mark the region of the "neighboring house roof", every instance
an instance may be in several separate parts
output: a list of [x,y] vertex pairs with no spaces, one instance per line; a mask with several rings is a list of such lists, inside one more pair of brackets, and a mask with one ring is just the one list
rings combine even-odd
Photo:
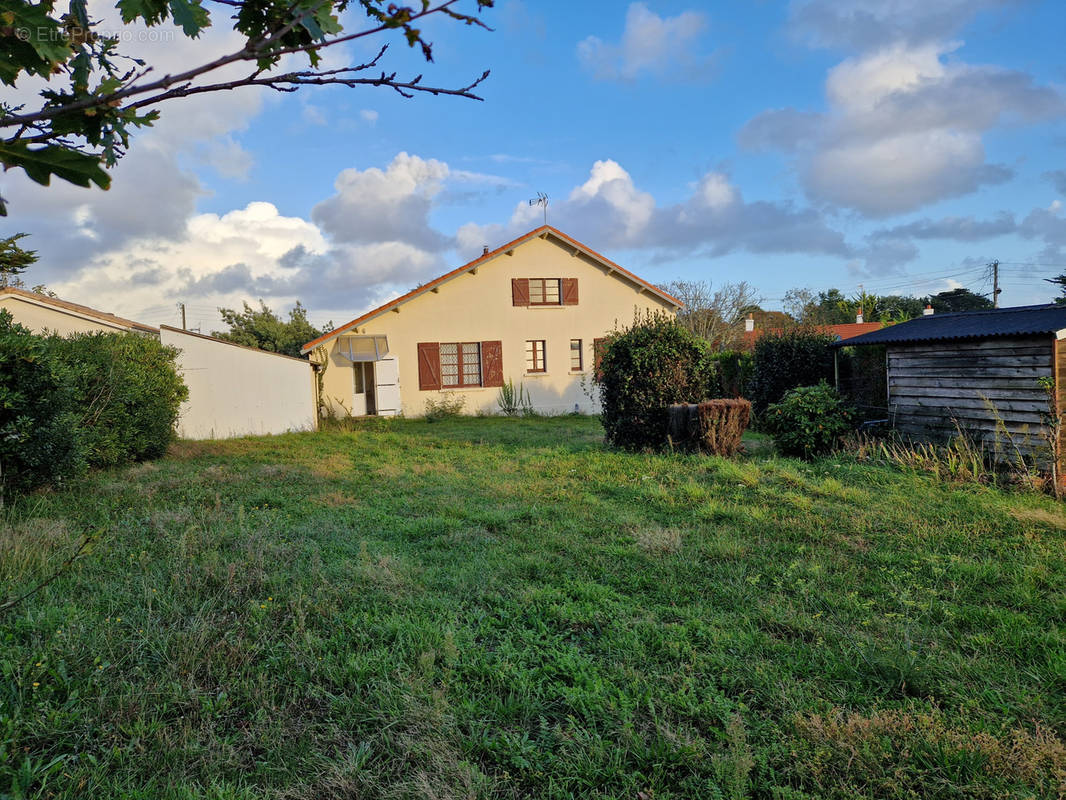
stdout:
[[15,296],[41,306],[50,306],[65,312],[69,312],[75,315],[101,321],[108,324],[148,333],[159,334],[158,328],[120,317],[113,314],[97,310],[90,307],[66,301],[46,295],[11,287],[1,287],[0,292],[0,297],[7,295]]
[[960,312],[940,313],[920,317],[837,344],[841,346],[883,344],[1025,335],[1055,334],[1066,329],[1066,305],[1045,304],[1040,305]]
[[[861,323],[850,323],[819,326],[815,326],[815,330],[837,337],[841,340],[846,340],[870,332],[881,330],[888,323],[876,322],[865,322]],[[768,333],[779,333],[781,329],[758,329],[751,331],[746,331],[743,335],[743,349],[752,349],[756,340]]]
[[578,241],[549,225],[543,225],[409,292],[382,305],[304,345],[300,353],[305,353],[339,335],[405,303],[412,299],[480,266],[534,238],[543,237],[553,237],[606,267],[612,272],[620,274],[677,308],[683,307],[683,303],[658,287],[642,279]]

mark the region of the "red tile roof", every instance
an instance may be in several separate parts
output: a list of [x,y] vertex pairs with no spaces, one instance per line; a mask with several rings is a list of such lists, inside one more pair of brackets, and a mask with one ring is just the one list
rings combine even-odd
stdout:
[[[849,323],[832,325],[814,326],[817,331],[839,337],[841,341],[881,329],[890,323],[872,322],[864,322],[862,323]],[[742,342],[742,349],[749,350],[753,348],[756,340],[768,333],[780,332],[780,329],[759,329],[744,332]]]
[[429,282],[418,287],[303,345],[300,352],[305,353],[334,337],[414,298],[518,246],[531,239],[550,234],[576,248],[670,303],[683,308],[683,303],[658,287],[642,279],[578,241],[549,225],[543,225]]

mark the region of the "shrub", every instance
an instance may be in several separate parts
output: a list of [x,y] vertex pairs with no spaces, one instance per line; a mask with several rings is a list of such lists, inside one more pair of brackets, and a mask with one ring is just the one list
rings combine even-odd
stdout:
[[68,381],[76,399],[86,461],[92,467],[105,468],[162,456],[173,439],[179,408],[188,393],[177,372],[176,364],[177,350],[163,345],[155,338],[132,333],[89,333],[60,337],[47,337],[46,346],[51,355],[64,366]]
[[85,466],[79,439],[74,399],[62,365],[50,354],[43,339],[13,321],[9,311],[0,310],[0,490],[26,491],[47,483],[59,483],[82,472]]
[[700,427],[700,445],[703,450],[721,456],[732,456],[740,449],[742,436],[750,421],[751,411],[751,403],[743,399],[715,399],[699,403],[698,408]]
[[439,399],[427,398],[424,417],[426,421],[432,423],[461,416],[466,400],[460,395],[444,394]]
[[754,366],[749,390],[755,414],[759,416],[772,404],[780,401],[789,390],[801,386],[813,386],[824,380],[831,381],[834,377],[833,354],[831,347],[834,340],[831,335],[808,328],[794,328],[778,332],[767,333],[756,341],[754,353]]
[[853,409],[845,403],[835,389],[823,382],[817,385],[798,387],[788,392],[780,403],[769,406],[765,415],[764,426],[773,438],[775,445],[782,454],[809,458],[829,452],[839,444],[843,436],[853,429],[855,415]]
[[748,397],[754,366],[753,354],[749,352],[733,350],[727,350],[712,354],[711,358],[717,366],[717,371],[721,397]]
[[602,410],[601,417],[607,443],[627,449],[658,448],[666,441],[668,408],[671,404],[696,402],[716,393],[715,366],[709,357],[708,345],[673,319],[660,314],[636,320],[629,329],[612,335],[605,344],[598,370]]

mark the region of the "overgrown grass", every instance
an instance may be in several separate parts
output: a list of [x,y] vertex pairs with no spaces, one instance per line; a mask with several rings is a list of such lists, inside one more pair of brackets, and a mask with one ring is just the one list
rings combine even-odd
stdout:
[[68,492],[30,496],[7,510],[0,532],[0,576],[6,596],[26,590],[93,530],[100,538],[73,570],[0,620],[0,796],[76,798],[717,798],[1052,798],[1066,786],[1066,560],[1063,531],[1066,513],[1049,498],[935,483],[929,478],[838,457],[808,464],[755,453],[742,460],[607,452],[595,420],[567,417],[546,419],[380,420],[338,432],[179,445],[165,461],[96,476]]

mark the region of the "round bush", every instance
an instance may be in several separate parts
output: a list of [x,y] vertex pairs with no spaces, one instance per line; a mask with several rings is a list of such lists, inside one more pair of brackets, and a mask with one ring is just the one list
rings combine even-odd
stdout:
[[696,403],[715,394],[715,366],[709,357],[708,345],[669,316],[653,315],[635,322],[632,327],[608,338],[597,371],[602,409],[601,417],[607,442],[621,448],[635,450],[661,447],[666,440],[669,406],[674,403]]
[[823,382],[813,386],[798,387],[788,392],[780,403],[770,405],[764,416],[764,428],[770,433],[777,448],[782,454],[808,459],[829,452],[838,446],[843,436],[853,429],[855,418],[854,410],[843,400],[835,389]]

